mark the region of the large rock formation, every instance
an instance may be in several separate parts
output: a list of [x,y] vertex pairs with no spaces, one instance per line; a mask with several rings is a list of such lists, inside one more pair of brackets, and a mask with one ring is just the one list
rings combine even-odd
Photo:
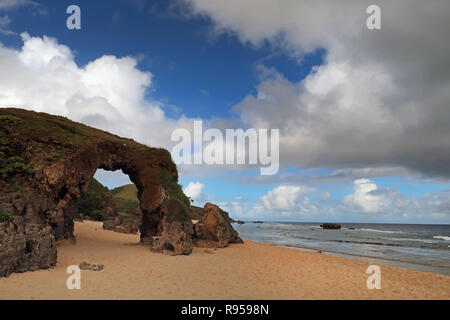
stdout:
[[177,182],[178,174],[169,152],[163,149],[151,148],[123,138],[56,116],[17,109],[0,108],[0,214],[12,218],[0,220],[0,276],[6,276],[13,272],[20,272],[54,266],[56,262],[55,240],[73,239],[74,224],[73,220],[77,213],[77,201],[86,190],[96,170],[100,168],[108,171],[122,170],[137,187],[142,217],[140,229],[142,243],[153,245],[153,237],[158,237],[157,249],[163,248],[176,254],[190,254],[193,246],[193,225],[187,214],[190,204]]
[[243,243],[243,242],[231,225],[231,220],[226,212],[222,210],[217,206],[208,202],[204,208],[204,215],[195,225],[195,231],[196,245],[200,247],[216,247],[220,248],[225,247],[232,243]]

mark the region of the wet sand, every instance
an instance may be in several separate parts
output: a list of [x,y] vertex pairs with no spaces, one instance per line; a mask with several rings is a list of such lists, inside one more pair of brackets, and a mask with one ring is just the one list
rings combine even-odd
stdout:
[[[100,222],[76,222],[75,233],[78,240],[76,244],[64,242],[58,244],[58,262],[56,267],[50,270],[42,270],[20,274],[13,274],[8,278],[0,278],[0,299],[446,299],[450,299],[450,277],[446,276],[380,265],[381,269],[381,290],[369,290],[366,285],[368,262],[259,243],[246,240],[244,245],[232,245],[227,248],[215,250],[198,248],[189,256],[171,256],[150,252],[148,247],[139,245],[139,236],[124,234],[103,230]],[[66,270],[69,265],[78,265],[83,261],[94,264],[104,264],[105,269],[101,271],[81,270],[81,290],[68,290],[66,286],[67,275]]]

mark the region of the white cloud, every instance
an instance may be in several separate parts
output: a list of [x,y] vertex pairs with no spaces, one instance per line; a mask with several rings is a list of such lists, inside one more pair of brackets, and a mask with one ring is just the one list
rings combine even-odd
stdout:
[[309,204],[309,199],[303,195],[314,192],[314,189],[303,186],[299,186],[281,185],[269,191],[269,192],[261,198],[261,200],[267,210],[287,211],[291,211],[300,209]]
[[[29,7],[33,13],[33,15],[44,15],[48,14],[46,7],[36,2],[29,0],[0,0],[0,13],[3,12],[11,11],[15,9],[20,7],[25,6]],[[0,17],[0,34],[9,36],[13,35],[14,36],[18,36],[19,34],[9,28],[11,21],[10,17],[6,14]]]
[[129,137],[151,146],[170,147],[170,133],[177,127],[189,127],[191,122],[183,117],[177,120],[168,119],[165,115],[161,103],[146,99],[145,95],[152,85],[152,73],[138,70],[136,58],[130,57],[118,57],[107,55],[98,58],[81,67],[76,64],[72,50],[68,47],[59,43],[56,39],[45,36],[41,37],[30,37],[27,33],[22,33],[23,47],[17,51],[0,45],[0,72],[9,76],[0,78],[0,106],[5,107],[16,107],[65,116],[75,121],[81,122],[119,135]]
[[408,198],[400,194],[394,189],[379,189],[371,179],[356,179],[354,183],[354,191],[341,200],[337,199],[328,192],[297,185],[280,185],[269,191],[262,197],[256,200],[245,198],[221,198],[209,197],[208,202],[213,202],[229,213],[232,218],[250,221],[255,220],[278,221],[348,222],[363,221],[391,223],[413,222],[418,223],[450,223],[450,190],[438,192],[420,197],[414,197]]
[[0,0],[0,11],[12,10],[21,7],[26,6],[30,7],[33,13],[35,14],[44,15],[48,14],[46,7],[34,1],[30,0]]
[[201,198],[203,194],[204,184],[203,184],[199,182],[190,182],[187,187],[183,190],[185,194],[196,202]]
[[0,10],[9,9],[17,7],[31,2],[32,1],[26,0],[1,0],[0,3]]
[[9,25],[11,22],[11,20],[8,15],[3,15],[5,16],[0,16],[0,34],[9,35],[15,35],[16,33],[10,30],[9,29]]
[[450,223],[450,203],[449,199],[450,190],[440,191],[433,194],[429,194],[419,197],[406,197],[400,194],[394,189],[380,189],[371,179],[358,179],[354,181],[354,191],[342,200],[342,205],[339,209],[340,215],[344,215],[349,212],[356,214],[369,214],[373,218],[383,219],[381,221],[414,221],[430,223],[431,222]]
[[377,195],[373,193],[377,188],[376,184],[372,181],[368,179],[359,179],[354,181],[354,192],[351,194],[346,196],[343,202],[347,205],[351,207],[356,206],[360,210],[366,213],[376,213],[380,211],[386,204],[385,199],[382,195]]

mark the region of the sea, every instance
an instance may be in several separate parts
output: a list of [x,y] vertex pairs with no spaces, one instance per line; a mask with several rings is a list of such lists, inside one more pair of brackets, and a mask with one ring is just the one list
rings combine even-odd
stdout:
[[373,264],[382,264],[442,274],[450,275],[450,225],[383,224],[373,224],[341,223],[342,228],[338,230],[326,230],[321,228],[319,223],[279,222],[267,222],[261,223],[247,222],[241,225],[233,224],[241,237],[250,240],[282,246],[312,251],[321,251],[322,253],[365,260]]

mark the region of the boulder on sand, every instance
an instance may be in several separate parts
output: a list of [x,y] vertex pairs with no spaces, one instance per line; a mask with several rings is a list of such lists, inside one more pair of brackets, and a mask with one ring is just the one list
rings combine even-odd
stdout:
[[201,247],[215,247],[222,248],[227,246],[231,243],[244,243],[237,233],[233,228],[227,214],[217,206],[208,202],[204,207],[205,213],[198,223],[194,225],[195,230],[196,246]]

